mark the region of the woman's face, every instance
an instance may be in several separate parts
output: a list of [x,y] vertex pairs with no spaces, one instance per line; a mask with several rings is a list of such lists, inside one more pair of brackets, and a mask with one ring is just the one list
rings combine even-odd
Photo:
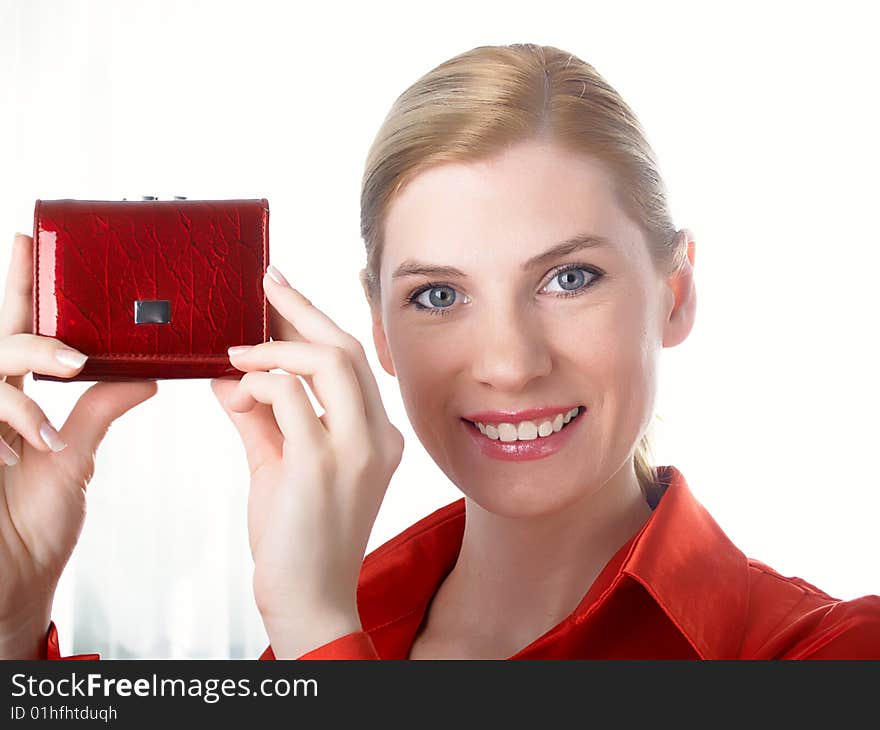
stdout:
[[[373,337],[384,369],[398,378],[404,404],[417,436],[442,470],[463,492],[487,511],[507,516],[541,515],[561,509],[597,490],[626,466],[653,413],[659,349],[679,343],[691,329],[693,309],[691,277],[668,279],[652,264],[642,232],[616,202],[608,173],[593,160],[538,141],[520,144],[487,162],[439,165],[417,175],[388,208],[381,268],[381,311],[373,311]],[[604,239],[607,243],[537,258],[559,243],[586,236]],[[484,412],[515,412],[547,407],[551,411],[534,417]],[[420,267],[453,267],[460,272],[406,273]],[[573,406],[582,412],[559,429],[560,417]],[[467,419],[481,413],[487,436]]]

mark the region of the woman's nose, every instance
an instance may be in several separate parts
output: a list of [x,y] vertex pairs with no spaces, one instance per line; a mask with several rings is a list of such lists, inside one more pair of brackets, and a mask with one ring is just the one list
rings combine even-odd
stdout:
[[552,361],[545,333],[539,321],[529,321],[521,316],[492,316],[475,337],[472,349],[473,357],[472,373],[474,378],[499,390],[520,391],[532,380],[547,375],[551,371]]

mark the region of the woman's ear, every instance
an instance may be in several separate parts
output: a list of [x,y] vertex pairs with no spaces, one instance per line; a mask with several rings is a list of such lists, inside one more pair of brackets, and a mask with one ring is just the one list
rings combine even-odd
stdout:
[[693,273],[695,258],[695,241],[687,229],[682,229],[679,233],[685,240],[678,245],[687,247],[687,257],[679,271],[668,278],[666,284],[672,293],[673,302],[664,326],[663,347],[671,347],[679,344],[687,338],[694,324],[696,308],[696,291]]
[[366,299],[371,312],[372,324],[372,335],[377,354],[381,365],[386,372],[395,377],[396,376],[387,341],[381,316],[380,303],[371,301],[367,282],[366,269],[361,269],[359,276]]

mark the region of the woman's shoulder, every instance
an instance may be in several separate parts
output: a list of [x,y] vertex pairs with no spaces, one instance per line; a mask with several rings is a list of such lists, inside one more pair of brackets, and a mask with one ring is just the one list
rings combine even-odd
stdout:
[[[734,544],[691,491],[682,473],[672,465],[658,467],[658,482],[665,487],[652,521],[660,517],[658,538],[650,537],[650,551],[661,554],[672,545],[669,535],[674,535],[675,554],[679,557],[675,580],[665,580],[667,597],[678,607],[677,621],[687,620],[693,639],[710,639],[702,642],[709,655],[736,656],[746,659],[861,658],[880,659],[880,595],[867,595],[849,600],[834,597],[803,578],[784,575],[764,562],[746,555]],[[682,586],[703,586],[703,601],[695,608],[690,593],[681,594]]]
[[784,575],[760,560],[748,557],[749,587],[748,623],[740,655],[745,658],[789,659],[880,659],[880,595],[867,595],[847,600],[836,598],[801,577]]

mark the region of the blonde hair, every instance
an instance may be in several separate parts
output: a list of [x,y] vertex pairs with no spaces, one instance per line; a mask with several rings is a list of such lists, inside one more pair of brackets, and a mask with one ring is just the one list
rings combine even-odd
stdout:
[[[361,279],[371,307],[378,307],[381,297],[379,270],[382,253],[385,214],[397,194],[410,179],[427,168],[446,162],[470,162],[490,157],[519,142],[543,138],[604,163],[612,173],[617,201],[644,233],[655,267],[673,274],[687,259],[686,243],[680,240],[671,219],[666,192],[653,151],[637,118],[620,96],[591,65],[555,47],[530,44],[515,44],[507,46],[482,46],[452,57],[417,80],[396,99],[380,128],[367,156],[361,191],[361,234],[366,245],[367,263]],[[643,492],[648,495],[658,477],[651,458],[648,428],[634,451],[634,468]]]

